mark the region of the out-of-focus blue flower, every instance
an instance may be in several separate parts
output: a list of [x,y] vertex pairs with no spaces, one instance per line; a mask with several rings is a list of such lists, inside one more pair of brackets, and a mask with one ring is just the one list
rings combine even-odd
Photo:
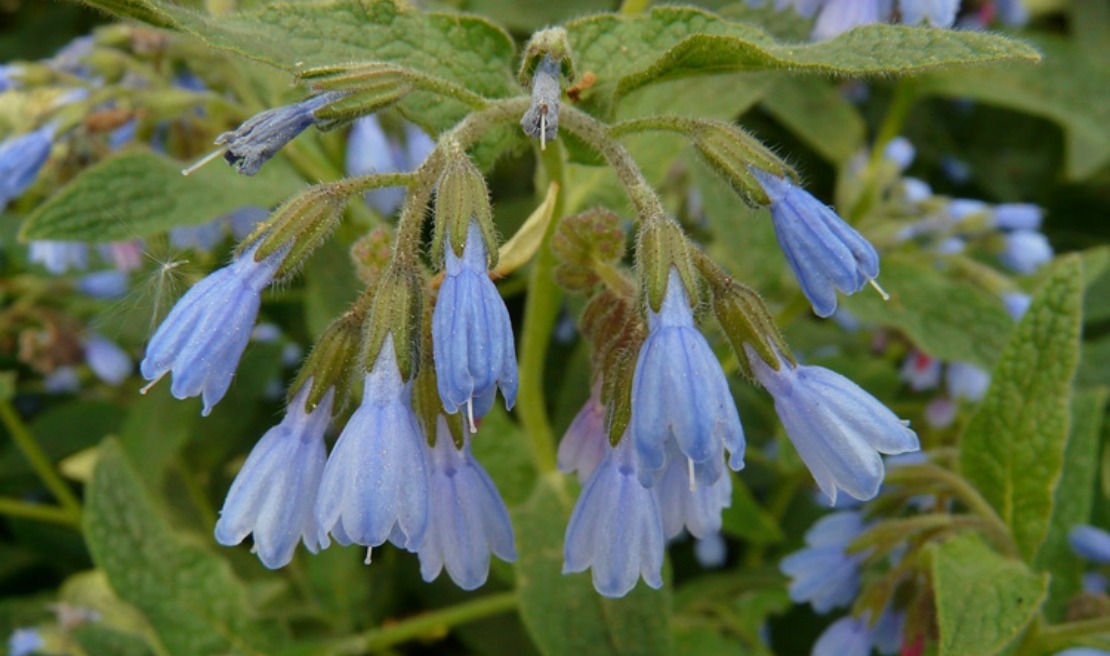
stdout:
[[403,129],[405,140],[404,149],[405,157],[404,170],[414,170],[420,166],[436,147],[436,142],[426,133],[414,124],[406,123]]
[[1020,274],[1032,274],[1043,265],[1051,261],[1054,251],[1044,234],[1029,230],[1017,230],[1006,235],[1004,249],[1000,256],[1003,265]]
[[78,291],[94,298],[105,299],[116,299],[126,295],[130,282],[130,277],[127,273],[116,270],[107,270],[90,273],[81,277],[76,284]]
[[997,228],[1008,230],[1025,230],[1036,231],[1040,229],[1044,218],[1044,210],[1036,205],[1025,203],[1010,203],[996,205],[993,210],[994,224]]
[[4,210],[10,202],[25,193],[35,180],[48,159],[56,130],[56,125],[49,124],[37,130],[0,141],[0,213]]
[[[404,156],[401,145],[389,141],[375,114],[358,118],[353,124],[348,138],[346,156],[346,169],[349,176],[362,176],[374,173],[397,172],[403,170]],[[400,187],[372,189],[365,194],[366,202],[379,213],[386,216],[392,215],[401,205],[405,197],[405,189]]]
[[491,552],[503,560],[511,562],[516,558],[512,528],[506,506],[492,480],[470,452],[469,435],[464,435],[464,447],[457,449],[445,420],[441,414],[437,420],[437,437],[428,464],[428,525],[424,540],[418,551],[423,579],[430,582],[445,568],[453,581],[463,590],[473,590],[484,584],[488,576]]
[[694,555],[699,564],[706,569],[719,569],[725,565],[727,558],[727,544],[721,533],[717,532],[703,538],[696,538],[694,544]]
[[75,368],[71,366],[60,366],[44,378],[43,384],[46,391],[51,394],[59,394],[74,393],[80,389],[80,379]]
[[108,134],[108,144],[110,149],[114,150],[118,150],[133,141],[138,127],[138,121],[132,118]]
[[780,570],[791,578],[789,589],[791,599],[797,603],[810,603],[816,612],[823,614],[835,608],[848,605],[857,596],[860,580],[859,567],[866,554],[860,553],[848,554],[847,547],[865,530],[861,513],[853,511],[838,511],[825,516],[812,526],[805,536],[806,547],[787,556],[780,564]]
[[19,88],[20,84],[16,77],[22,74],[22,67],[14,64],[0,64],[0,94],[10,89]]
[[846,616],[830,624],[819,637],[812,650],[811,656],[870,656],[872,645],[871,633],[866,616],[861,618]]
[[884,148],[884,158],[889,161],[895,164],[899,171],[903,171],[911,165],[916,155],[916,150],[912,143],[904,137],[895,137],[888,142]]
[[257,206],[246,206],[232,212],[224,217],[230,229],[232,235],[235,240],[241,240],[252,234],[258,223],[266,220],[270,213],[264,208]]
[[449,237],[445,240],[445,277],[439,291],[432,317],[432,333],[438,390],[446,412],[452,415],[465,407],[470,420],[485,415],[492,406],[496,389],[500,388],[508,409],[515,403],[518,381],[518,374],[512,325],[503,300],[489,277],[486,246],[477,222],[471,222],[461,258],[456,256]]
[[176,249],[191,249],[201,252],[211,252],[223,239],[228,231],[222,217],[202,224],[185,226],[176,226],[168,231],[169,244]]
[[388,540],[400,547],[416,552],[422,545],[428,523],[428,479],[426,471],[424,437],[411,406],[411,385],[404,383],[397,363],[392,334],[386,337],[372,369],[366,376],[362,402],[343,430],[327,462],[316,503],[315,514],[322,528],[343,545],[354,543],[376,548]]
[[941,361],[926,354],[915,350],[907,356],[900,371],[899,377],[908,384],[913,391],[919,392],[937,388],[941,380],[942,370],[942,365]]
[[900,654],[903,642],[906,616],[904,612],[887,608],[871,629],[871,637],[875,650],[884,655],[895,655]]
[[788,179],[751,169],[771,200],[770,209],[777,239],[806,296],[818,316],[828,317],[836,310],[836,290],[849,294],[856,293],[879,275],[879,257],[873,246],[834,212],[803,189],[794,185]]
[[1015,321],[1020,321],[1031,304],[1032,299],[1029,295],[1021,292],[1009,292],[1002,295],[1002,299],[1007,311]]
[[88,267],[89,246],[83,242],[57,241],[40,240],[30,242],[28,259],[33,262],[42,264],[45,269],[52,274],[59,275],[70,269],[82,270]]
[[1054,656],[1110,656],[1110,651],[1107,651],[1095,648],[1087,647],[1075,647],[1056,652]]
[[902,180],[902,189],[903,195],[908,202],[914,204],[923,202],[933,196],[933,191],[930,185],[921,179],[907,177]]
[[1104,595],[1110,587],[1110,582],[1105,575],[1096,571],[1090,571],[1083,574],[1081,586],[1084,592],[1096,595]]
[[1102,529],[1089,525],[1077,525],[1070,530],[1068,536],[1069,542],[1074,552],[1086,560],[1099,564],[1110,564],[1110,533]]
[[85,342],[85,355],[87,364],[96,376],[109,385],[117,386],[123,383],[132,372],[134,365],[132,359],[120,346],[100,335],[95,333],[90,335]]
[[826,40],[831,39],[858,26],[881,22],[885,18],[880,14],[879,0],[826,0],[818,15],[811,37],[814,40]]
[[945,176],[952,182],[956,184],[964,184],[970,181],[972,177],[972,169],[970,165],[964,161],[952,155],[944,155],[940,161],[940,167]]
[[8,648],[9,656],[28,656],[40,650],[45,646],[45,642],[42,636],[38,630],[33,628],[18,628],[13,631],[8,640]]
[[594,588],[605,597],[622,597],[630,591],[641,577],[649,587],[658,588],[662,586],[661,573],[665,543],[660,513],[653,490],[643,486],[637,478],[635,456],[630,438],[626,434],[616,447],[611,448],[591,477],[578,499],[567,527],[563,573],[575,573],[591,569]]
[[749,345],[744,346],[755,377],[773,397],[776,411],[797,451],[830,501],[835,503],[838,489],[857,499],[869,500],[877,494],[884,475],[883,461],[879,454],[897,454],[920,450],[917,434],[884,405],[850,380],[825,368],[813,366],[794,366],[782,360],[777,371],[765,363]]
[[995,0],[994,8],[1000,21],[1005,24],[1011,26],[1023,26],[1028,22],[1029,16],[1028,10],[1024,4],[1023,0]]
[[956,399],[962,398],[972,402],[977,402],[983,398],[991,382],[991,374],[972,364],[961,362],[950,362],[947,366],[945,377],[949,393]]
[[[775,10],[780,11],[789,7],[793,9],[795,12],[804,17],[809,18],[814,15],[825,0],[775,0]],[[765,0],[755,0],[755,4],[763,4]],[[749,4],[753,3],[749,0]]]
[[957,405],[949,398],[943,396],[939,396],[932,399],[926,406],[923,414],[926,424],[935,429],[943,429],[952,425],[955,420],[958,409]]
[[941,242],[935,247],[935,251],[941,255],[954,255],[963,252],[966,248],[966,242],[958,237],[949,237]]
[[961,0],[899,0],[899,6],[901,11],[903,24],[916,25],[926,22],[933,26],[947,28],[953,26]]
[[744,435],[738,412],[719,362],[704,337],[695,326],[686,291],[677,270],[671,268],[660,312],[648,309],[649,333],[639,352],[632,383],[629,431],[637,455],[640,479],[644,485],[650,485],[667,464],[667,443],[673,440],[693,471],[698,484],[708,486],[716,482],[723,474],[722,456],[726,450],[730,453],[729,464],[735,471],[743,468]]
[[699,484],[688,460],[679,452],[675,441],[668,441],[667,466],[659,480],[651,487],[656,493],[666,539],[675,539],[685,529],[696,538],[705,538],[719,533],[722,525],[721,511],[731,505],[732,487],[731,476],[725,471],[713,484]]
[[328,92],[307,99],[301,102],[264,111],[250,118],[233,131],[223,133],[214,141],[218,145],[226,145],[225,160],[236,167],[237,172],[246,175],[255,175],[264,163],[274,156],[285,145],[310,126],[319,122],[314,112],[343,97],[345,92]]
[[91,54],[95,43],[95,35],[84,35],[74,39],[57,51],[49,61],[49,65],[56,70],[68,73],[83,79],[88,79],[92,73],[83,62],[84,58]]
[[140,239],[135,240],[112,242],[98,245],[98,252],[103,259],[112,263],[117,270],[125,272],[133,271],[142,267],[144,242]]
[[207,416],[213,407],[226,393],[247,343],[261,303],[260,294],[270,283],[284,257],[285,249],[276,252],[260,262],[254,261],[256,246],[235,259],[231,264],[210,274],[189,290],[177,303],[150,340],[140,368],[145,379],[155,382],[168,373],[172,373],[171,392],[178,400],[202,394],[204,403],[203,415]]
[[314,511],[317,494],[326,460],[324,434],[330,421],[335,389],[330,388],[312,412],[306,412],[305,405],[311,386],[311,377],[295,395],[280,423],[267,431],[252,450],[230,488],[215,528],[216,541],[226,546],[237,545],[253,533],[254,550],[267,568],[275,569],[290,563],[299,540],[312,553],[329,546],[328,536],[318,523]]
[[970,217],[978,215],[987,216],[991,216],[991,209],[989,205],[981,200],[957,198],[950,201],[947,207],[948,216],[955,222],[960,222]]
[[566,474],[576,471],[580,482],[585,483],[606,454],[609,438],[606,426],[607,411],[601,400],[601,380],[593,385],[590,397],[571,423],[559,444],[557,459],[559,471]]

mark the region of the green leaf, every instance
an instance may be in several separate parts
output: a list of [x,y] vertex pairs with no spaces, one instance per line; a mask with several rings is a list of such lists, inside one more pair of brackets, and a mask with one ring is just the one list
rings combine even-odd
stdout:
[[925,76],[915,83],[915,90],[919,93],[970,99],[1006,107],[1046,118],[1059,124],[1065,133],[1067,151],[1066,170],[1069,179],[1077,180],[1085,178],[1098,171],[1110,158],[1110,133],[1104,128],[1110,121],[1110,87],[1107,83],[1106,69],[1079,46],[1059,38],[1041,35],[1032,42],[1045,53],[1043,65],[1038,67],[1018,66],[940,72]]
[[120,598],[139,609],[155,629],[167,652],[174,656],[205,656],[224,653],[253,654],[272,653],[268,647],[270,634],[278,641],[281,632],[258,625],[247,608],[245,593],[224,560],[174,534],[162,518],[117,441],[108,440],[101,447],[100,458],[88,492],[83,528],[94,562],[104,570],[112,587]]
[[519,557],[516,566],[522,617],[542,653],[548,656],[583,656],[629,654],[647,656],[670,653],[669,607],[670,596],[667,590],[653,590],[641,583],[623,599],[607,599],[595,593],[588,574],[562,575],[562,540],[573,502],[569,495],[562,476],[553,474],[540,479],[530,500],[513,514]]
[[[310,67],[349,62],[388,61],[459,84],[483,96],[494,98],[521,92],[513,77],[514,43],[501,28],[480,17],[460,14],[425,13],[404,0],[331,0],[324,2],[273,2],[257,10],[210,17],[161,0],[145,0],[141,3],[177,28],[197,36],[207,44],[293,72]],[[399,105],[406,116],[436,134],[463,118],[467,110],[462,103],[425,92],[414,92]]]
[[272,160],[256,177],[244,177],[225,167],[208,166],[187,177],[181,174],[181,164],[149,150],[128,150],[85,170],[43,204],[28,218],[19,237],[24,240],[66,240],[96,242],[127,240],[150,236],[176,226],[200,224],[244,206],[255,205],[266,207],[276,204],[305,184],[281,159]]
[[529,446],[521,426],[513,421],[502,406],[496,404],[482,419],[483,430],[471,440],[473,453],[490,475],[508,506],[512,507],[526,501],[534,488],[537,474],[529,450]]
[[1064,621],[1069,598],[1080,589],[1085,563],[1071,550],[1067,537],[1071,528],[1078,524],[1090,522],[1098,470],[1099,441],[1108,394],[1105,387],[1077,394],[1073,397],[1071,407],[1072,425],[1065,452],[1063,472],[1054,492],[1054,501],[1048,536],[1038,552],[1034,562],[1037,569],[1051,573],[1050,593],[1045,613],[1051,621]]
[[992,374],[992,383],[975,416],[971,419],[960,440],[960,462],[963,472],[1011,529],[1020,553],[1030,561],[1047,537],[1053,509],[1053,492],[1061,476],[1069,427],[1069,406],[1071,383],[1078,361],[1082,298],[1082,264],[1077,255],[1059,259],[1054,271],[1033,298],[1032,304],[1006,346]]
[[133,403],[120,432],[120,444],[132,462],[144,464],[137,472],[152,491],[159,489],[166,471],[173,459],[185,445],[199,417],[195,403],[182,403],[170,394],[170,386],[164,383],[154,387]]
[[1027,627],[1045,598],[1047,587],[1047,576],[1034,574],[1020,561],[1007,559],[987,547],[976,534],[967,532],[943,543],[929,545],[939,633],[939,656],[991,656],[1000,652]]
[[763,107],[817,153],[833,164],[843,164],[863,147],[866,127],[859,113],[830,82],[817,78],[795,77],[786,77],[780,79],[762,101]]
[[578,70],[596,73],[598,81],[590,97],[590,104],[603,115],[610,114],[613,106],[628,92],[658,80],[695,75],[754,70],[781,69],[815,72],[830,75],[909,74],[956,64],[988,62],[1015,59],[1038,60],[1037,52],[1023,43],[995,35],[966,31],[925,29],[885,25],[870,25],[857,28],[832,40],[809,44],[779,43],[761,29],[748,24],[732,22],[705,11],[687,7],[659,7],[635,16],[606,14],[583,18],[566,24]]
[[990,293],[966,281],[952,279],[936,268],[931,259],[902,255],[893,255],[883,259],[879,282],[891,295],[891,300],[884,302],[879,295],[869,290],[841,299],[845,307],[863,321],[901,329],[925,352],[938,359],[968,362],[986,369],[992,368],[1014,325],[1000,300]]
[[731,505],[722,512],[722,527],[724,532],[757,545],[775,544],[784,540],[784,535],[775,518],[763,509],[754,498],[743,478],[737,476],[733,478],[733,489]]

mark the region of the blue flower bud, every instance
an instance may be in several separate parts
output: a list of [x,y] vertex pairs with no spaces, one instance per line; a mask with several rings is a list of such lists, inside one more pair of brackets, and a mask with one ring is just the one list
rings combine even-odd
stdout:
[[744,435],[736,407],[720,364],[705,338],[696,328],[685,290],[677,270],[672,267],[659,313],[648,309],[649,334],[639,353],[633,378],[631,395],[632,411],[629,430],[637,455],[641,480],[646,485],[651,485],[656,474],[661,473],[667,463],[667,443],[673,440],[690,468],[694,470],[697,484],[708,486],[716,482],[723,474],[722,456],[726,450],[730,453],[729,464],[735,471],[743,468]]
[[375,548],[388,541],[414,552],[422,546],[428,522],[428,479],[426,471],[424,438],[411,405],[411,384],[404,383],[397,362],[392,332],[385,337],[372,370],[366,375],[362,401],[340,435],[325,467],[314,512],[323,530],[329,532],[341,545],[354,543]]
[[[385,173],[406,170],[404,151],[400,145],[389,140],[375,115],[369,115],[356,120],[353,124],[348,138],[346,156],[346,169],[349,176],[362,176],[374,173]],[[385,216],[390,216],[399,209],[405,198],[405,189],[400,187],[374,189],[366,192],[365,200],[374,210]]]
[[1003,265],[1019,274],[1031,274],[1050,261],[1055,253],[1045,234],[1028,230],[1017,230],[1010,233],[1006,236],[1004,249],[999,258]]
[[879,275],[879,257],[873,246],[834,212],[803,189],[794,185],[789,180],[755,169],[751,169],[772,201],[770,208],[777,239],[806,296],[818,316],[828,317],[835,311],[837,302],[835,289],[847,294],[856,293]]
[[8,640],[8,650],[9,656],[30,656],[45,647],[45,642],[41,634],[37,629],[24,627],[15,629],[10,636]]
[[203,415],[208,416],[213,406],[225,395],[247,343],[261,303],[260,293],[269,285],[283,258],[284,251],[279,251],[259,263],[254,260],[254,248],[238,257],[229,265],[210,274],[189,290],[177,303],[152,337],[140,367],[142,375],[153,384],[168,373],[172,373],[171,392],[178,400],[202,394],[204,402]]
[[778,371],[768,365],[747,345],[746,352],[756,378],[773,397],[776,411],[797,451],[830,501],[835,503],[838,489],[859,500],[871,499],[877,494],[884,475],[883,461],[879,454],[896,454],[919,450],[918,435],[879,401],[848,379],[825,368],[813,366],[794,366],[781,359]]
[[1044,210],[1037,205],[1025,203],[1008,203],[996,205],[993,212],[995,227],[1006,230],[1027,230],[1036,231],[1040,229],[1044,218]]
[[130,356],[118,345],[98,334],[91,334],[85,342],[85,353],[86,361],[90,368],[97,377],[109,385],[117,386],[123,383],[131,373],[134,365]]
[[888,142],[884,148],[884,158],[894,164],[900,172],[911,166],[916,154],[916,150],[912,143],[904,137],[895,137]]
[[429,582],[435,579],[444,567],[454,582],[463,590],[473,590],[484,584],[488,576],[491,552],[503,560],[511,562],[516,558],[512,529],[507,508],[492,480],[471,453],[468,435],[461,450],[456,447],[444,416],[439,415],[437,422],[437,437],[428,463],[429,487],[427,533],[418,551],[423,579]]
[[88,267],[88,246],[85,242],[53,241],[42,240],[30,242],[28,260],[42,265],[50,274],[59,275],[70,269],[82,270]]
[[518,381],[518,374],[512,325],[503,300],[488,275],[486,246],[478,222],[470,222],[462,257],[456,256],[447,233],[445,249],[446,275],[439,290],[433,314],[432,327],[435,367],[439,394],[447,413],[453,414],[465,407],[470,420],[485,415],[492,406],[496,388],[500,388],[508,409],[515,403]]
[[1029,16],[1028,10],[1024,4],[1024,0],[995,0],[994,8],[1000,21],[1005,24],[1011,26],[1023,26],[1028,22]]
[[872,645],[871,633],[866,617],[857,618],[850,616],[846,616],[830,624],[819,637],[812,650],[811,656],[867,656],[871,655]]
[[78,291],[94,298],[103,299],[116,299],[126,295],[131,280],[127,273],[116,270],[106,270],[87,274],[79,279],[76,284]]
[[857,594],[860,582],[859,567],[866,554],[862,553],[848,554],[847,547],[863,532],[864,528],[861,512],[841,511],[827,515],[814,524],[805,535],[806,547],[787,556],[780,564],[780,570],[791,578],[789,589],[791,599],[797,603],[809,602],[817,613],[824,614],[835,608],[850,604]]
[[900,370],[899,378],[907,383],[912,391],[919,392],[937,388],[940,384],[942,372],[942,361],[914,349],[906,358]]
[[725,565],[727,558],[727,544],[721,533],[717,532],[703,538],[696,538],[694,545],[694,555],[700,566],[706,569],[719,569]]
[[37,130],[7,139],[0,143],[0,211],[4,210],[10,202],[23,194],[30,187],[47,161],[49,156],[56,129],[55,124],[49,124]]
[[1102,565],[1110,564],[1110,533],[1102,529],[1089,525],[1077,525],[1070,530],[1068,535],[1069,543],[1076,554],[1089,561]]
[[949,394],[954,398],[958,399],[962,398],[972,402],[977,402],[983,398],[991,382],[991,375],[977,366],[962,362],[950,362],[947,366],[945,377]]
[[311,384],[302,386],[288,407],[281,422],[266,432],[253,449],[231,485],[215,528],[215,538],[221,545],[230,546],[238,544],[252,533],[255,551],[266,568],[277,569],[289,563],[299,540],[312,553],[329,546],[329,539],[316,520],[314,506],[326,460],[324,435],[331,418],[334,388],[330,389],[312,412],[306,412],[305,403]]
[[663,582],[661,575],[665,544],[661,519],[655,494],[638,480],[633,449],[627,434],[615,447],[611,447],[578,498],[567,528],[564,552],[563,574],[592,570],[592,579],[595,589],[606,597],[622,597],[630,591],[641,577],[651,588],[660,588]]
[[264,111],[252,117],[232,131],[221,133],[214,142],[218,145],[226,145],[225,160],[236,167],[238,172],[245,175],[255,175],[263,164],[271,158],[283,147],[307,128],[319,122],[313,112],[345,96],[344,92],[329,92],[312,97],[301,102]]
[[1027,294],[1019,292],[1011,292],[1001,295],[1007,311],[1015,321],[1020,321],[1031,304],[1032,300],[1031,296]]

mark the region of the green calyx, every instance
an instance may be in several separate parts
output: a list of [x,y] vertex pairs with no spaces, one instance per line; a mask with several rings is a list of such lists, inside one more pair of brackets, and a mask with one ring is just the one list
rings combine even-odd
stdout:
[[446,156],[448,160],[437,184],[434,210],[435,222],[432,255],[434,262],[443,262],[445,242],[449,242],[456,257],[462,257],[470,224],[474,220],[480,228],[486,248],[489,268],[496,266],[498,257],[498,244],[488,192],[484,177],[460,148],[450,147]]
[[371,302],[364,326],[362,361],[366,371],[373,367],[388,335],[392,334],[397,363],[404,381],[412,380],[418,369],[420,346],[422,303],[422,280],[418,273],[405,267],[390,267],[382,276]]
[[695,272],[690,257],[690,250],[686,238],[677,222],[665,217],[645,221],[641,228],[637,249],[637,268],[640,278],[641,288],[646,295],[650,309],[655,312],[659,312],[666,292],[671,268],[676,269],[687,294],[691,307],[697,307],[698,295]]
[[332,413],[337,413],[349,400],[362,333],[363,313],[356,308],[335,319],[317,340],[312,350],[289,389],[288,402],[292,401],[303,386],[311,381],[312,386],[305,403],[305,410],[310,413],[317,407],[330,388],[335,388],[335,400]]
[[533,34],[526,47],[518,74],[518,82],[525,87],[530,87],[536,69],[545,56],[549,56],[555,61],[559,63],[561,73],[569,81],[573,81],[576,77],[573,59],[567,32],[563,27],[551,27],[539,31]]

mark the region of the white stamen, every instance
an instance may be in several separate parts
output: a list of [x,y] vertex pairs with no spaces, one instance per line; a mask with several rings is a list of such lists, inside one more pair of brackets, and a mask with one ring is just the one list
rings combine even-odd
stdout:
[[221,148],[206,155],[196,162],[188,167],[181,170],[181,174],[184,176],[188,176],[208,163],[220,156],[223,155],[226,149]]
[[546,150],[546,107],[541,111],[540,122],[541,151]]
[[144,386],[139,390],[140,394],[144,395],[164,377],[165,373],[163,373],[157,377]]
[[467,405],[467,417],[469,425],[469,429],[471,434],[477,434],[477,427],[474,420],[473,407],[473,401],[472,397],[468,398]]
[[890,301],[890,296],[874,279],[870,279],[868,282],[880,295],[884,301]]
[[697,492],[697,485],[695,477],[695,472],[694,461],[688,457],[688,465],[689,487],[690,492]]
[[372,554],[373,548],[368,546],[366,556],[364,560],[364,564],[368,565],[372,565]]

